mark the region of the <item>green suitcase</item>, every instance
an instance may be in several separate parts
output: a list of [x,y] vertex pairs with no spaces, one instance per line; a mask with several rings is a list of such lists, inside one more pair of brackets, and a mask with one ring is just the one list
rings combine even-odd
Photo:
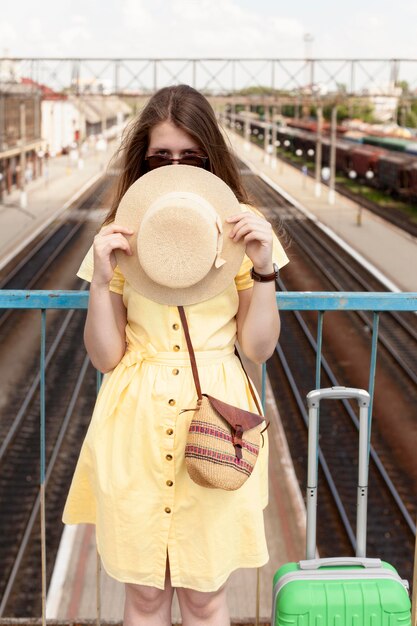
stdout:
[[[309,414],[308,467],[307,492],[307,559],[298,563],[289,563],[280,568],[274,575],[271,626],[390,626],[411,626],[411,608],[407,581],[402,580],[394,568],[381,560],[366,558],[366,528],[368,465],[368,418],[369,394],[364,390],[342,387],[314,390],[307,395]],[[357,400],[360,411],[359,456],[359,475],[357,497],[358,508],[356,533],[357,541],[356,557],[346,557],[315,559],[316,547],[317,463],[318,415],[320,400],[352,398]]]

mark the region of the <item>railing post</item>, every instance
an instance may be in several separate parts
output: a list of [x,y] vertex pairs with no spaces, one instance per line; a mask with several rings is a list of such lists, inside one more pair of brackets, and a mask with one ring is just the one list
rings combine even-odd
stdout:
[[261,401],[263,409],[265,410],[266,392],[266,363],[265,361],[262,365],[262,369],[261,390]]
[[318,311],[317,332],[316,364],[315,385],[316,390],[320,388],[321,378],[321,365],[322,343],[323,327],[324,311]]
[[[372,334],[371,353],[370,366],[369,377],[368,390],[370,397],[368,419],[368,431],[370,435],[371,430],[373,402],[375,383],[376,367],[377,352],[377,348],[379,325],[379,312],[373,312],[373,321]],[[370,439],[368,442],[368,451],[370,444]]]
[[[101,559],[97,549],[96,550],[96,626],[101,626]],[[98,396],[102,382],[102,373],[97,370],[96,383],[96,393]]]
[[45,424],[45,372],[46,350],[46,310],[41,308],[41,335],[40,358],[40,508],[41,530],[41,565],[42,599],[42,626],[46,626],[46,530],[45,507],[45,463],[46,457],[45,446],[46,448],[45,435],[46,431]]

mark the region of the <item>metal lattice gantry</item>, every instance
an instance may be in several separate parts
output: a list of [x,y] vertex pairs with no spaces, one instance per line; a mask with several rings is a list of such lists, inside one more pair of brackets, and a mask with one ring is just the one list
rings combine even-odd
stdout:
[[290,95],[332,96],[339,94],[346,96],[398,96],[399,84],[407,82],[406,95],[417,98],[417,59],[290,58],[286,59],[260,58],[50,58],[37,58],[5,57],[0,59],[0,91],[5,83],[25,78],[59,92],[78,94],[89,92],[122,95],[146,94],[168,85],[186,83],[210,95],[224,95],[250,88],[260,88]]

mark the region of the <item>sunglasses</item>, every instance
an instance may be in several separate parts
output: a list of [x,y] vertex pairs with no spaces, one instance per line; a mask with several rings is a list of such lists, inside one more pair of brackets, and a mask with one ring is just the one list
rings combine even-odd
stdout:
[[144,158],[148,163],[149,171],[163,166],[171,165],[175,162],[181,165],[187,165],[196,167],[205,168],[209,157],[195,154],[191,154],[189,155],[185,155],[179,158],[173,158],[163,155],[151,155]]

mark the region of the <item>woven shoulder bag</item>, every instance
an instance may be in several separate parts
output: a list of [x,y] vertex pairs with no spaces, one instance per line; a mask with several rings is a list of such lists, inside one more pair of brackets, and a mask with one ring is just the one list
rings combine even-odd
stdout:
[[183,326],[190,358],[193,376],[197,394],[197,406],[192,409],[185,409],[181,412],[194,410],[187,438],[185,450],[185,458],[187,470],[191,479],[200,486],[231,491],[236,490],[242,486],[252,473],[258,456],[261,443],[264,418],[249,378],[245,370],[251,393],[259,413],[258,414],[233,406],[201,392],[201,389],[195,355],[183,306],[177,306]]

